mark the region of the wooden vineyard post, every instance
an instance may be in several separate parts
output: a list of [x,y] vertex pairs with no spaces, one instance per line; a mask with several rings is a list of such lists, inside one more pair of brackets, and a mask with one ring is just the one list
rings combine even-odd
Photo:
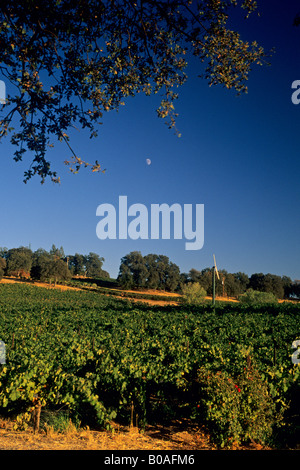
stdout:
[[131,418],[130,422],[131,422],[130,426],[132,429],[133,425],[133,418],[134,408],[133,401],[131,401]]
[[40,399],[36,396],[34,399],[34,405],[33,416],[34,434],[39,431],[40,418],[41,408],[41,404]]

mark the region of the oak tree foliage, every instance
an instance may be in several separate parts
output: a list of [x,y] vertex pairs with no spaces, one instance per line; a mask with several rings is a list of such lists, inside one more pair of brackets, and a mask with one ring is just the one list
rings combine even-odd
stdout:
[[92,163],[76,153],[71,144],[69,135],[73,128],[87,130],[91,138],[96,137],[105,112],[119,109],[126,98],[141,93],[148,95],[160,94],[160,104],[157,110],[158,116],[166,120],[170,128],[175,128],[176,112],[173,104],[178,95],[176,89],[187,80],[186,67],[188,57],[196,56],[200,62],[201,77],[208,80],[209,85],[219,85],[234,89],[239,93],[247,91],[247,78],[252,66],[263,63],[267,55],[255,40],[251,43],[242,39],[238,31],[232,30],[228,25],[232,9],[238,9],[246,17],[257,9],[257,2],[253,0],[99,0],[25,0],[21,2],[7,0],[0,5],[0,73],[10,90],[0,118],[0,139],[9,134],[11,142],[16,148],[14,155],[15,161],[21,161],[27,151],[33,160],[24,174],[25,182],[37,174],[43,183],[48,176],[54,183],[60,180],[46,154],[57,140],[66,143],[68,155],[65,162],[73,172],[78,172],[81,166],[88,166],[94,171],[104,171],[98,161]]
[[6,261],[5,259],[0,257],[0,281],[3,278],[6,266]]
[[168,257],[164,255],[150,254],[144,256],[138,251],[134,251],[122,257],[117,280],[120,286],[127,289],[130,288],[138,288],[157,289],[174,292],[180,287],[180,269],[176,264],[170,261]]

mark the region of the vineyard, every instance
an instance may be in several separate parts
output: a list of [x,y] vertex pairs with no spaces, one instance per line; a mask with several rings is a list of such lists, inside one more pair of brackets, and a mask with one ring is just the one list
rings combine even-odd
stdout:
[[232,444],[251,441],[283,446],[297,446],[299,442],[299,393],[300,365],[292,361],[292,342],[300,338],[300,304],[285,303],[253,307],[230,303],[219,304],[214,308],[207,304],[196,308],[181,306],[154,306],[122,300],[88,291],[62,291],[26,285],[0,284],[0,340],[4,342],[6,355],[4,363],[0,365],[0,416],[15,416],[21,430],[31,418],[37,402],[41,407],[41,425],[44,425],[47,413],[63,410],[75,423],[109,429],[112,420],[144,427],[147,423],[164,422],[181,416],[205,424],[218,446],[226,447]]

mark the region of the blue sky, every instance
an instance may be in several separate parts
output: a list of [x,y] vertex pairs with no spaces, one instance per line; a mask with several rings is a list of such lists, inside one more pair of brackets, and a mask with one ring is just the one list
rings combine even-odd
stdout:
[[[144,254],[153,253],[166,255],[180,267],[181,272],[212,266],[214,253],[219,268],[232,272],[242,271],[249,275],[258,272],[286,275],[300,280],[300,224],[299,220],[300,180],[299,150],[300,108],[291,102],[291,83],[300,78],[300,54],[299,50],[300,30],[292,25],[297,9],[296,1],[259,1],[261,15],[239,24],[245,38],[258,41],[267,50],[274,46],[276,50],[269,67],[255,67],[250,75],[248,94],[237,97],[234,92],[218,87],[210,87],[196,75],[201,72],[201,64],[192,59],[188,70],[189,80],[180,90],[175,110],[179,113],[177,126],[182,135],[179,139],[156,115],[159,97],[138,97],[128,100],[118,113],[106,113],[97,139],[91,140],[82,131],[73,133],[72,146],[82,158],[92,162],[97,159],[107,171],[104,175],[92,173],[84,168],[76,175],[71,174],[62,162],[71,155],[64,144],[56,144],[50,155],[53,166],[62,178],[60,186],[47,181],[43,186],[37,177],[23,185],[23,173],[29,166],[31,155],[24,156],[24,163],[15,163],[12,158],[14,150],[7,138],[0,146],[0,170],[1,174],[0,201],[1,213],[0,246],[9,248],[30,245],[33,251],[41,247],[49,250],[52,244],[63,247],[66,254],[95,252],[105,258],[104,267],[113,278],[117,276],[121,258],[131,251],[138,250]],[[185,251],[185,240],[99,240],[96,235],[96,209],[99,204],[109,203],[118,208],[119,195],[127,195],[129,205],[142,202],[149,210],[153,203],[205,204],[204,247],[197,251]],[[151,165],[147,165],[146,158],[151,158]]]

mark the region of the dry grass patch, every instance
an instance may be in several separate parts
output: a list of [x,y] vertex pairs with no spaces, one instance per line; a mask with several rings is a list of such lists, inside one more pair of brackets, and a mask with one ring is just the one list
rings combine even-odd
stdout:
[[32,429],[24,431],[15,431],[13,428],[13,421],[3,420],[0,423],[0,450],[195,450],[212,449],[216,448],[210,442],[209,437],[201,427],[192,425],[187,422],[176,422],[169,426],[147,426],[145,430],[141,430],[135,427],[123,426],[113,423],[111,431],[96,431],[88,428],[77,430],[71,426],[66,432],[60,433],[54,431],[51,428],[34,433]]
[[[188,420],[177,421],[167,425],[163,425],[147,426],[145,430],[129,426],[122,426],[112,422],[112,431],[98,431],[87,428],[77,430],[74,426],[70,426],[67,431],[61,433],[53,431],[51,428],[34,433],[32,429],[24,431],[17,431],[13,430],[13,422],[8,420],[0,420],[0,451],[3,450],[143,450],[148,451],[163,450],[178,451],[217,450],[217,448],[211,441],[208,433],[203,426],[195,424]],[[269,448],[254,443],[248,446],[233,447],[233,449],[242,450],[272,450]]]

